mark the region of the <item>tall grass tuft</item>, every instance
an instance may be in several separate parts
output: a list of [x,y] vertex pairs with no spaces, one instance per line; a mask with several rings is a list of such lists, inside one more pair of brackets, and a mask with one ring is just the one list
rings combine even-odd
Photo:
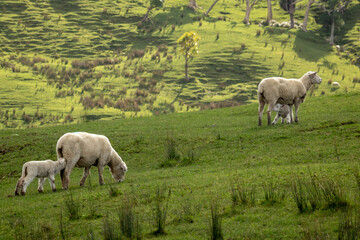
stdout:
[[267,205],[273,205],[277,203],[282,203],[285,198],[286,194],[284,190],[280,190],[279,187],[274,184],[273,180],[269,180],[271,181],[265,185],[264,188],[264,199],[263,203]]
[[339,218],[338,233],[338,238],[339,240],[348,239],[360,239],[360,216],[358,208],[353,210],[348,210],[341,214]]
[[68,216],[70,220],[76,220],[80,218],[81,204],[79,200],[74,198],[73,193],[70,191],[64,195],[64,200],[65,208],[67,212]]
[[166,234],[165,229],[167,213],[168,209],[168,205],[171,194],[171,188],[168,188],[168,192],[166,196],[165,190],[166,192],[166,187],[160,188],[159,185],[156,189],[155,204],[155,223],[156,229],[153,233],[153,235],[157,236]]
[[298,179],[294,179],[291,186],[291,193],[293,198],[300,213],[304,213],[308,211],[309,211],[309,207],[307,199],[307,195],[304,181],[297,178]]
[[113,184],[109,184],[109,196],[112,197],[116,197],[122,194],[120,187],[117,187],[119,186]]
[[231,185],[231,198],[234,206],[242,205],[243,206],[249,205],[251,206],[255,205],[255,189],[254,187],[250,188],[250,187],[246,185],[244,181],[236,180],[235,179],[236,182]]
[[134,201],[128,197],[125,196],[123,200],[123,204],[119,211],[119,219],[121,234],[130,239],[141,239],[142,235],[138,217],[134,214]]
[[325,204],[324,208],[329,209],[340,209],[345,208],[350,205],[349,204],[347,200],[343,190],[340,184],[339,184],[332,179],[324,179],[320,182]]
[[120,240],[121,238],[119,234],[117,233],[113,219],[109,219],[111,218],[107,215],[103,218],[103,232],[104,240]]
[[220,212],[219,213],[219,208],[217,203],[213,201],[211,204],[211,210],[210,229],[210,239],[213,240],[220,240],[224,239],[222,231],[222,227],[221,222],[222,220]]
[[178,165],[180,160],[180,154],[177,149],[176,146],[176,142],[174,138],[173,137],[169,137],[166,139],[165,146],[165,160],[160,163],[160,167],[172,167]]

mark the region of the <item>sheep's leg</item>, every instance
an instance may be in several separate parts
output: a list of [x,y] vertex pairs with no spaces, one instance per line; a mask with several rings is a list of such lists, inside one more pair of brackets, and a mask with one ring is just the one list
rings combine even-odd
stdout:
[[43,187],[45,179],[46,178],[40,177],[38,181],[38,191],[39,193],[43,193]]
[[33,176],[27,175],[24,179],[22,185],[21,191],[21,195],[25,195],[26,194],[26,190],[30,183],[34,180],[35,176]]
[[286,119],[282,118],[281,121],[282,124],[284,124],[284,120]]
[[290,114],[291,112],[290,117],[290,122],[288,123],[293,123],[294,122],[294,118],[292,106],[294,105],[290,104],[289,106]]
[[16,186],[15,193],[16,196],[20,195],[20,192],[22,188],[23,182],[24,181],[22,176],[18,181]]
[[72,170],[75,166],[76,161],[70,161],[72,160],[68,161],[67,160],[67,164],[65,168],[62,173],[62,188],[65,190],[67,190],[70,182],[70,175]]
[[[273,122],[272,123],[273,125],[277,124],[279,118],[279,114],[277,112],[277,115],[275,117]],[[283,120],[282,121],[283,123]]]
[[275,107],[276,101],[275,103],[269,102],[269,106],[267,112],[268,125],[271,125],[271,113],[274,109],[274,105]]
[[295,122],[298,122],[298,116],[299,104],[295,104]]
[[87,176],[88,177],[90,170],[91,166],[87,167],[84,168],[83,176],[80,182],[80,185],[81,187],[84,186]]
[[99,180],[99,184],[102,185],[104,185],[103,174],[102,176],[103,170],[104,167],[99,164],[98,164],[97,168],[98,167]]
[[56,191],[55,180],[55,176],[53,175],[51,175],[47,178],[49,179],[52,190],[54,193]]
[[262,126],[262,118],[265,105],[265,102],[261,101],[259,101],[259,105],[258,112],[259,119],[257,120],[259,120],[258,125],[261,126]]

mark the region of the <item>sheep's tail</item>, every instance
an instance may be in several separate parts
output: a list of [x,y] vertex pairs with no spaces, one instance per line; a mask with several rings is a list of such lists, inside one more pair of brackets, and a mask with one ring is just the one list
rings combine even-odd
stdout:
[[[58,160],[61,160],[59,159],[64,158],[63,152],[63,148],[60,146],[58,146],[57,149]],[[63,183],[64,176],[65,168],[61,170],[60,171],[60,176]]]

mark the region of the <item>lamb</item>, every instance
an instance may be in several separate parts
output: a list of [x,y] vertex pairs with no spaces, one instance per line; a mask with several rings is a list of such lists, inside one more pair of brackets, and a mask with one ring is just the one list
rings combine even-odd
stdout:
[[64,158],[66,162],[66,166],[60,173],[63,189],[68,189],[70,181],[70,175],[72,170],[75,166],[78,167],[84,168],[83,176],[80,182],[80,186],[84,185],[86,179],[89,174],[91,166],[95,166],[98,168],[99,180],[100,185],[104,184],[102,173],[105,166],[108,165],[110,169],[113,179],[117,182],[121,182],[124,180],[127,167],[125,163],[115,150],[112,147],[108,138],[102,135],[92,134],[84,132],[78,132],[74,133],[67,133],[60,137],[56,146],[57,155],[58,159]]
[[265,105],[268,104],[267,116],[268,120],[268,125],[272,124],[271,123],[271,113],[274,109],[276,103],[290,105],[291,109],[293,104],[295,107],[295,122],[298,122],[298,115],[299,105],[305,100],[306,94],[310,87],[316,84],[320,84],[322,80],[317,74],[316,72],[309,71],[303,75],[300,79],[287,79],[280,77],[276,77],[266,78],[261,81],[258,86],[258,96],[259,106],[258,110],[259,120],[258,125],[261,126],[262,124],[262,117]]
[[287,121],[287,123],[291,123],[292,115],[293,114],[292,111],[291,107],[288,105],[281,104],[277,103],[274,108],[274,112],[275,110],[277,113],[277,115],[275,117],[273,122],[272,123],[273,125],[277,124],[278,119],[281,117],[282,119],[282,121],[280,122],[284,123],[284,119],[288,120]]
[[19,195],[20,191],[22,196],[26,194],[26,190],[30,183],[37,177],[39,178],[38,189],[39,193],[43,193],[43,185],[46,177],[49,179],[52,189],[52,191],[56,191],[55,182],[55,175],[65,168],[66,163],[65,159],[61,158],[57,161],[48,160],[40,161],[30,161],[25,163],[22,168],[22,174],[20,178],[17,183],[15,191],[15,195]]

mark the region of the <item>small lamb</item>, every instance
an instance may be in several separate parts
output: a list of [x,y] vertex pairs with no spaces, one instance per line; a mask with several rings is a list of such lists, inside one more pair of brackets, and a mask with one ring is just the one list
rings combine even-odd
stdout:
[[292,114],[293,116],[292,110],[290,106],[285,104],[276,103],[275,108],[274,106],[274,111],[278,112],[277,113],[277,115],[275,117],[273,122],[272,123],[273,125],[277,124],[279,117],[281,117],[282,118],[281,123],[284,123],[284,119],[286,119],[288,124],[289,123],[293,122],[290,120],[293,118]]
[[22,168],[22,174],[20,178],[17,183],[15,191],[15,195],[19,195],[21,190],[21,195],[25,195],[27,188],[32,181],[37,177],[39,178],[38,189],[39,193],[43,193],[43,186],[45,179],[43,178],[48,178],[52,187],[52,191],[56,191],[55,182],[55,175],[65,168],[66,162],[64,158],[62,158],[56,161],[49,160],[39,161],[30,161],[25,163]]

